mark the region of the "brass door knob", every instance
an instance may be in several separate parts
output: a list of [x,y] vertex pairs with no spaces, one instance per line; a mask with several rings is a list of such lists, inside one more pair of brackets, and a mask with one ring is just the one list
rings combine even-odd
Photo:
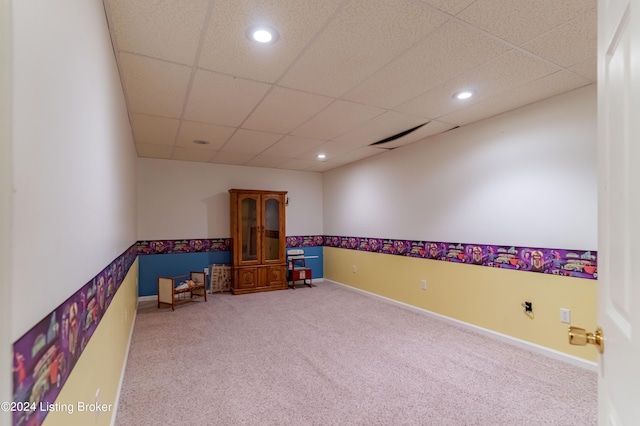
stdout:
[[601,327],[597,327],[595,333],[586,332],[586,330],[578,327],[570,326],[569,328],[568,335],[569,343],[572,345],[584,346],[588,344],[592,344],[596,346],[600,354],[602,354],[604,350],[604,336]]

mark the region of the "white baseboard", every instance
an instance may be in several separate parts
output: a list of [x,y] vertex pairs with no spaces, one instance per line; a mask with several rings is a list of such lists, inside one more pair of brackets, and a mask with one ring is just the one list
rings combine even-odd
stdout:
[[598,363],[590,361],[546,347],[478,326],[449,317],[421,308],[383,296],[328,279],[324,279],[324,281],[342,286],[347,289],[381,299],[387,302],[402,306],[421,313],[443,320],[457,326],[468,328],[487,336],[501,341],[506,343],[526,349],[560,361],[566,362],[572,365],[596,372],[598,371]]
[[158,297],[157,295],[150,295],[148,296],[139,296],[138,299],[138,304],[139,306],[140,302],[153,301],[153,300],[157,301]]
[[115,399],[112,414],[110,425],[114,426],[118,410],[119,401],[120,397],[126,369],[133,333],[137,316],[137,310],[134,310],[133,317],[128,340],[126,348],[124,361],[121,372]]

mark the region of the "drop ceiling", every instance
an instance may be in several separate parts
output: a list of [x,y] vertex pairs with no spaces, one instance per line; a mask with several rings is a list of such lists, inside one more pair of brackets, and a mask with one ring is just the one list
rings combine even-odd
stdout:
[[[144,157],[321,172],[371,156],[589,84],[596,82],[596,0],[111,0],[103,0],[125,95],[138,157]],[[261,46],[246,37],[247,27],[263,23],[279,30],[278,42]],[[424,123],[428,124],[397,140],[371,148],[371,144]],[[463,101],[452,98],[459,90],[472,90],[475,96]],[[320,153],[327,154],[323,162],[315,157]],[[194,140],[209,141],[207,145],[195,144]]]

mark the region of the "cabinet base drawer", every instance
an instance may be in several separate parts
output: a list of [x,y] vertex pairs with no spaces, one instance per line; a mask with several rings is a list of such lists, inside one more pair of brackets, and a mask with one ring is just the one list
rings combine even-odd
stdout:
[[262,267],[245,267],[233,268],[232,276],[233,278],[231,289],[232,294],[241,294],[265,291],[287,289],[286,272],[286,265],[270,265]]

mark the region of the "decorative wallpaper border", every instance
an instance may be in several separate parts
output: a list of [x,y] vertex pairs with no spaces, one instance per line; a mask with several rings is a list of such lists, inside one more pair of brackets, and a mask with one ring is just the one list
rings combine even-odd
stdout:
[[[597,279],[597,252],[593,251],[490,245],[437,242],[418,240],[404,240],[356,237],[311,235],[309,236],[286,236],[286,244],[287,248],[300,247],[319,247],[324,246],[445,261],[468,264],[558,275],[589,279]],[[158,254],[227,251],[231,248],[231,239],[186,239],[184,240],[151,240],[138,242],[138,254]]]
[[501,268],[591,279],[597,279],[597,251],[589,251],[541,248],[471,244],[420,241],[336,236],[324,236],[324,246],[405,256]]
[[172,240],[148,240],[138,241],[137,246],[137,253],[141,255],[154,254],[168,254],[183,253],[210,252],[229,251],[231,247],[231,239],[227,238],[218,238],[214,239],[194,239]]
[[138,246],[136,242],[69,298],[13,344],[13,397],[14,407],[12,421],[12,425],[41,425],[49,411],[56,409],[54,402],[66,380],[89,341],[138,254]]
[[286,244],[287,248],[300,247],[315,247],[324,246],[325,237],[321,235],[317,235],[313,236],[286,236]]
[[[192,239],[170,240],[148,240],[138,241],[137,246],[138,254],[142,255],[161,254],[191,253],[200,252],[210,252],[231,251],[231,238],[216,238],[214,239]],[[324,236],[290,236],[286,238],[286,245],[288,248],[295,247],[315,247],[324,245]]]

